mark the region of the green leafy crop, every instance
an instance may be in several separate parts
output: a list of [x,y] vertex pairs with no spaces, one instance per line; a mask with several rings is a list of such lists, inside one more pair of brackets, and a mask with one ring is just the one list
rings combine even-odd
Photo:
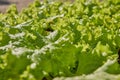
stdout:
[[11,5],[5,14],[0,13],[0,80],[53,80],[51,79],[58,80],[69,80],[67,79],[76,80],[120,80],[120,69],[119,64],[117,61],[118,55],[118,51],[120,48],[120,0],[77,0],[73,2],[52,1],[46,0],[42,2],[36,0],[28,6],[29,7],[24,9],[19,13],[17,10],[15,5]]

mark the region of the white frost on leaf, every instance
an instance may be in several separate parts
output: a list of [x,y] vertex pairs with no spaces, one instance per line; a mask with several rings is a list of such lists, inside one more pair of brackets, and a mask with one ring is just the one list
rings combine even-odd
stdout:
[[8,35],[12,38],[10,39],[14,39],[19,38],[24,36],[25,34],[23,31],[22,33],[15,34],[15,35],[10,34]]
[[31,69],[35,69],[37,64],[36,63],[32,63],[30,66]]

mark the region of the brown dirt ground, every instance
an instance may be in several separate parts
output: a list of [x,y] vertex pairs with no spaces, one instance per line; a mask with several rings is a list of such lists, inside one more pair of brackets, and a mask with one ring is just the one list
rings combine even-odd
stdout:
[[[30,3],[32,3],[34,0],[0,0],[0,14],[2,12],[2,13],[5,13],[7,9],[11,4],[16,4],[18,11],[20,12],[21,11],[21,9],[27,7]],[[60,0],[60,1],[72,1],[73,2],[74,0]],[[42,1],[42,0],[39,0]],[[59,0],[58,0],[59,1]]]
[[23,7],[27,7],[28,5],[29,4],[35,0],[0,0],[0,12],[5,13],[5,12],[10,5],[12,4],[16,4],[18,11],[20,11]]

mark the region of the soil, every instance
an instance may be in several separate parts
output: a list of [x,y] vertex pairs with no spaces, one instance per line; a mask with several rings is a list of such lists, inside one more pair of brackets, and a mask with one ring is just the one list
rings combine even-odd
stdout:
[[[22,10],[22,8],[24,8],[27,7],[30,3],[32,3],[34,0],[0,0],[0,14],[2,12],[2,13],[5,13],[8,7],[10,6],[11,4],[16,4],[18,11],[20,12]],[[73,2],[74,0],[70,0],[71,1]],[[62,0],[62,1],[66,1],[66,0]],[[42,0],[39,0],[42,1]],[[59,0],[58,0],[59,1]],[[69,0],[68,0],[69,1]]]
[[20,12],[22,8],[27,7],[30,3],[34,1],[35,0],[0,0],[0,12],[5,13],[8,7],[12,4],[16,4],[18,11]]

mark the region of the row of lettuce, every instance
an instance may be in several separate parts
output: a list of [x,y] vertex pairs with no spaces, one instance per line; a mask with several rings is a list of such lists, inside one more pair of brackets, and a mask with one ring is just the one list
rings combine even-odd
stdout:
[[[0,80],[50,80],[54,78],[64,76],[64,77],[81,76],[80,79],[84,79],[91,78],[86,76],[89,74],[93,75],[93,73],[98,72],[100,74],[105,73],[99,76],[108,76],[101,79],[104,80],[110,78],[110,80],[120,79],[120,68],[118,62],[117,64],[118,51],[120,47],[120,0],[101,0],[103,1],[97,0],[77,0],[73,2],[56,2],[54,1],[50,2],[46,0],[42,2],[36,0],[25,9],[23,9],[19,14],[15,5],[11,5],[5,14],[0,13]],[[93,80],[98,78],[97,76],[92,78]]]

